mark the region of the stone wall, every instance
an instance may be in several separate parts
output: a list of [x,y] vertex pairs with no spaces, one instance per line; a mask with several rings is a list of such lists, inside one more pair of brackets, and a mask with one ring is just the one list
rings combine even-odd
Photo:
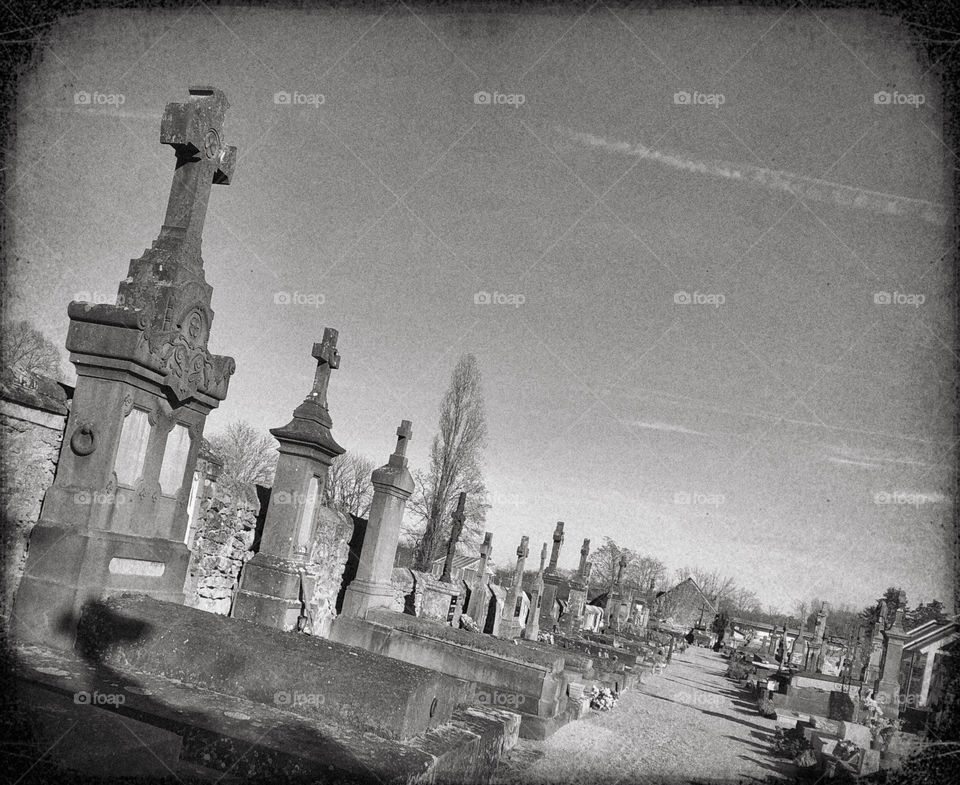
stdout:
[[324,637],[328,636],[331,622],[337,616],[336,605],[342,586],[354,526],[352,515],[321,506],[317,514],[316,533],[312,543],[309,560],[304,573],[312,587],[307,604],[307,615],[310,621],[308,632]]
[[208,498],[201,502],[201,512],[191,549],[193,553],[185,587],[186,605],[207,611],[224,615],[229,613],[238,584],[239,574],[243,564],[253,556],[252,546],[259,512],[259,504],[248,498],[236,498],[218,489]]
[[13,600],[24,570],[30,534],[40,515],[43,497],[54,478],[68,410],[69,390],[53,380],[40,377],[6,375],[0,382],[0,496],[3,500],[0,546],[3,553],[3,584],[0,599],[0,616],[5,627],[12,608]]

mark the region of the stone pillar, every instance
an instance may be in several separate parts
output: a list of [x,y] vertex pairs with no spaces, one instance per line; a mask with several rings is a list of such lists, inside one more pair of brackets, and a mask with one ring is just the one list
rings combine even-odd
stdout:
[[590,539],[586,538],[583,542],[579,567],[576,576],[569,582],[568,605],[565,614],[561,621],[561,626],[564,632],[569,635],[577,635],[581,631],[585,606],[586,604],[590,570],[591,566],[588,560],[590,549]]
[[528,544],[529,540],[529,536],[523,536],[520,544],[517,549],[517,561],[511,587],[507,593],[503,615],[505,620],[512,620],[516,618],[516,609],[517,599],[522,589],[522,581],[524,568],[526,559],[529,554]]
[[616,580],[614,585],[608,593],[605,611],[607,620],[606,629],[607,632],[618,632],[621,626],[620,613],[620,608],[622,597],[622,578],[627,562],[626,554],[622,554],[619,561]]
[[182,604],[190,554],[185,542],[190,489],[207,415],[225,398],[235,364],[231,357],[212,355],[207,348],[214,313],[211,308],[212,289],[205,280],[199,241],[213,183],[229,183],[236,159],[236,148],[221,144],[222,124],[229,102],[216,87],[191,88],[189,102],[167,104],[160,126],[160,143],[172,145],[177,159],[164,223],[152,247],[129,265],[127,277],[120,283],[116,304],[70,303],[67,310],[70,322],[66,345],[77,372],[76,386],[62,444],[56,477],[44,500],[39,522],[32,531],[25,571],[13,611],[12,633],[17,640],[71,649],[75,639],[77,618],[83,606],[113,594],[135,592]]
[[827,617],[829,612],[829,605],[825,601],[818,612],[815,627],[811,655],[811,662],[807,664],[817,672],[822,672],[825,655],[825,645],[824,643]]
[[537,640],[539,629],[539,620],[544,584],[544,574],[548,547],[545,542],[542,547],[539,569],[531,594],[530,606],[523,637],[528,640]]
[[539,627],[551,633],[557,621],[556,602],[557,594],[561,579],[557,571],[557,565],[560,551],[564,538],[563,529],[565,524],[561,521],[557,523],[553,537],[553,545],[549,564],[543,575],[543,589],[541,595],[541,605],[539,613]]
[[414,481],[407,467],[406,446],[412,434],[410,421],[404,420],[397,431],[398,440],[395,452],[390,457],[388,463],[373,473],[372,480],[374,491],[356,577],[346,589],[342,609],[343,615],[364,618],[369,610],[377,608],[392,608],[394,600],[392,574],[406,501],[414,490]]
[[878,675],[874,688],[874,697],[880,700],[884,715],[893,720],[898,718],[900,706],[900,669],[905,641],[909,638],[902,623],[906,604],[906,594],[901,591],[898,598],[898,604],[894,620],[889,628],[882,633],[883,641],[883,650]]
[[864,663],[862,677],[862,690],[870,689],[875,683],[879,675],[881,661],[883,654],[883,633],[886,622],[887,610],[886,600],[880,600],[878,603],[877,618],[870,624],[865,641],[865,650],[862,656]]
[[444,582],[451,583],[452,564],[456,552],[456,548],[463,526],[465,518],[464,512],[467,492],[460,492],[456,510],[452,515],[452,524],[450,537],[448,541],[444,566],[440,580]]
[[329,467],[333,460],[345,451],[331,435],[332,423],[327,406],[327,390],[331,370],[339,367],[339,355],[336,349],[338,332],[326,327],[322,343],[314,344],[312,356],[318,360],[313,389],[294,413],[290,424],[270,431],[280,444],[280,453],[258,553],[244,566],[231,616],[293,631],[304,608],[302,581],[308,570],[309,549],[312,543]]
[[477,575],[473,585],[467,612],[480,628],[483,628],[486,617],[488,605],[487,585],[488,579],[486,572],[489,559],[492,549],[493,532],[485,532],[484,540],[480,548],[480,558]]

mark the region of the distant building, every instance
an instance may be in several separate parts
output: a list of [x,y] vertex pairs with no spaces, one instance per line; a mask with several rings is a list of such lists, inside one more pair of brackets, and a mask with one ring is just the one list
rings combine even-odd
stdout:
[[900,692],[906,702],[907,707],[920,708],[941,703],[944,679],[948,658],[957,656],[958,643],[960,639],[960,625],[956,618],[942,622],[933,619],[910,630],[904,646],[900,675]]
[[689,629],[701,623],[708,628],[718,611],[716,607],[692,578],[687,578],[672,588],[662,593],[657,597],[654,611],[659,618],[675,627]]
[[[461,580],[471,587],[475,582],[481,559],[479,555],[467,555],[455,554],[452,562],[451,573],[451,580],[455,583]],[[442,576],[446,555],[433,560],[431,567],[431,574],[438,579]],[[492,560],[487,561],[486,575],[493,577],[496,567]]]

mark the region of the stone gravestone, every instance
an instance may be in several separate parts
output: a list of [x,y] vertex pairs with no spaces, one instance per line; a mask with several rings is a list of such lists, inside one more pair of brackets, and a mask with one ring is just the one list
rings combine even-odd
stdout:
[[581,551],[581,558],[577,574],[569,583],[568,602],[567,609],[561,621],[561,628],[568,635],[575,635],[579,633],[583,625],[584,610],[586,605],[591,566],[588,560],[590,549],[590,538],[583,540]]
[[487,572],[487,567],[492,550],[492,532],[485,532],[484,540],[480,548],[480,558],[475,579],[472,588],[467,613],[482,630],[485,623],[490,598],[487,586],[489,579]]
[[551,553],[550,562],[543,576],[543,586],[540,609],[539,628],[547,632],[552,632],[558,620],[557,611],[557,595],[562,579],[556,570],[560,551],[564,537],[563,530],[565,524],[561,521],[557,523],[553,538],[553,547]]
[[307,587],[301,585],[306,575],[309,581],[310,550],[314,539],[329,467],[333,459],[345,451],[331,435],[332,422],[328,411],[327,394],[331,371],[339,366],[339,355],[336,348],[338,332],[326,327],[321,343],[314,344],[312,355],[318,362],[313,387],[288,424],[270,431],[280,444],[280,454],[258,553],[243,568],[231,616],[288,630],[296,629],[305,605],[315,588],[311,581]]
[[529,536],[523,536],[517,550],[517,561],[511,587],[507,593],[504,605],[503,620],[500,626],[500,637],[513,638],[519,637],[524,625],[525,620],[521,620],[518,616],[518,604],[519,598],[522,593],[522,579],[526,559],[529,554],[528,544]]
[[539,568],[530,598],[529,610],[523,636],[526,640],[538,640],[539,624],[544,586],[544,576],[548,545],[543,542]]
[[188,102],[167,104],[162,120],[160,142],[174,147],[176,164],[163,225],[151,248],[130,264],[127,277],[120,283],[116,305],[70,302],[67,347],[78,376],[55,479],[45,498],[40,520],[32,533],[29,555],[14,612],[14,633],[19,639],[70,648],[74,641],[78,613],[87,600],[124,592],[138,592],[181,604],[190,555],[185,542],[189,491],[206,417],[225,397],[235,361],[207,351],[213,316],[211,305],[212,288],[205,282],[200,240],[212,185],[230,183],[236,159],[236,148],[222,144],[222,123],[229,104],[223,92],[211,87],[190,88]]
[[403,420],[397,431],[397,445],[387,464],[373,472],[372,479],[374,490],[363,547],[356,576],[347,588],[344,598],[342,611],[345,615],[363,618],[371,608],[391,608],[393,604],[392,574],[406,501],[414,490],[414,482],[407,467],[406,446],[412,435],[411,421]]

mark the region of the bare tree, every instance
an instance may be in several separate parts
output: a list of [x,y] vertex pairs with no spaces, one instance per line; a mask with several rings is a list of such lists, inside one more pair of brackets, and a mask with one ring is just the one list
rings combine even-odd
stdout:
[[410,506],[423,528],[419,532],[407,530],[416,543],[416,569],[429,570],[432,561],[443,553],[450,527],[450,513],[457,494],[464,490],[468,494],[465,515],[464,535],[470,540],[482,529],[489,504],[484,501],[486,494],[481,467],[482,452],[486,443],[487,429],[479,368],[474,355],[463,355],[453,371],[450,385],[441,404],[439,431],[432,441],[430,469],[415,475],[416,487]]
[[323,499],[324,505],[363,518],[368,516],[373,494],[371,476],[376,467],[375,462],[369,458],[349,451],[335,458],[329,469]]
[[258,431],[246,421],[234,421],[223,431],[215,434],[209,438],[211,446],[224,462],[218,481],[219,486],[228,492],[249,496],[252,492],[255,485],[272,485],[278,455],[273,437]]
[[27,320],[22,320],[4,328],[2,342],[0,349],[2,353],[2,363],[5,368],[15,368],[23,372],[36,373],[57,379],[61,378],[61,353],[57,346]]

